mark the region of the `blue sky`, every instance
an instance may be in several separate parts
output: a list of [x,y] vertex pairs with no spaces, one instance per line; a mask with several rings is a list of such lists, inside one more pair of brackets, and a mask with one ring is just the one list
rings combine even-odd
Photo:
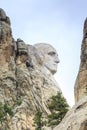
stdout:
[[59,85],[62,90],[64,95],[71,106],[74,104],[74,86],[76,77],[79,69],[80,59],[80,51],[82,38],[83,32],[83,25],[84,21],[87,16],[87,1],[85,0],[35,0],[14,0],[16,1],[10,0],[7,1],[5,0],[1,1],[0,2],[0,8],[4,9],[11,20],[11,24],[12,28],[13,36],[15,39],[20,38],[24,40],[27,44],[32,44],[32,45],[39,42],[44,42],[48,43],[52,45],[56,48],[57,51],[59,56],[60,62],[58,66],[58,71],[55,77]]

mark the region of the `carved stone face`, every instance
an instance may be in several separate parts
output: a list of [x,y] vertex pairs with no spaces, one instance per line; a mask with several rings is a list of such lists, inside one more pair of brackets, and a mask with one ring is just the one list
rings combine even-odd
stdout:
[[39,43],[41,44],[35,44],[35,46],[38,50],[38,51],[42,52],[42,53],[44,57],[43,65],[53,74],[57,72],[57,66],[59,62],[58,55],[56,51],[51,45],[43,43]]

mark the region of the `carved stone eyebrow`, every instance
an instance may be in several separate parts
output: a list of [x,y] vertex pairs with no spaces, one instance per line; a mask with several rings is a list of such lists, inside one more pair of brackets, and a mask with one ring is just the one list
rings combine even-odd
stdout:
[[47,53],[49,54],[47,55],[51,55],[52,56],[56,54],[56,52],[52,51]]

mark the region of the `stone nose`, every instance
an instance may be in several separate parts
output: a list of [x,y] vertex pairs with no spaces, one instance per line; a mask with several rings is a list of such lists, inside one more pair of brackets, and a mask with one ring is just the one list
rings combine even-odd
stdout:
[[55,59],[55,63],[57,63],[57,65],[60,61],[58,57],[58,55]]
[[61,61],[57,60],[54,62],[58,63]]

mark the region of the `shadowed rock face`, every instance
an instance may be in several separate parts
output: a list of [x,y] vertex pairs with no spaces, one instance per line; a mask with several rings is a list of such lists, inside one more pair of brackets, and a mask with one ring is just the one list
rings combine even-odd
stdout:
[[79,101],[79,100],[87,95],[87,18],[84,23],[83,33],[83,37],[81,49],[81,59],[80,66],[76,81],[74,89],[75,96],[75,100],[76,102]]
[[81,126],[80,130],[87,130],[87,120],[85,120],[81,125]]
[[[1,119],[5,120],[0,122],[0,130],[34,130],[33,121],[34,114],[35,114],[38,108],[43,112],[43,115],[45,119],[50,112],[48,108],[48,103],[51,96],[56,95],[58,91],[62,92],[61,91],[58,85],[53,77],[54,72],[56,72],[58,61],[57,53],[56,52],[54,48],[47,44],[46,43],[48,49],[48,46],[52,51],[53,52],[44,53],[36,47],[31,45],[27,45],[24,41],[20,39],[14,40],[14,38],[12,38],[12,33],[10,25],[10,20],[7,16],[3,9],[0,9],[0,102],[4,107],[4,103],[5,104],[11,108],[13,112],[13,116],[8,113]],[[44,51],[44,46],[42,43],[42,48]],[[47,64],[48,61],[53,61],[48,63],[50,64]],[[47,67],[47,65],[50,65],[50,68]],[[52,67],[51,69],[51,65],[52,63]]]

